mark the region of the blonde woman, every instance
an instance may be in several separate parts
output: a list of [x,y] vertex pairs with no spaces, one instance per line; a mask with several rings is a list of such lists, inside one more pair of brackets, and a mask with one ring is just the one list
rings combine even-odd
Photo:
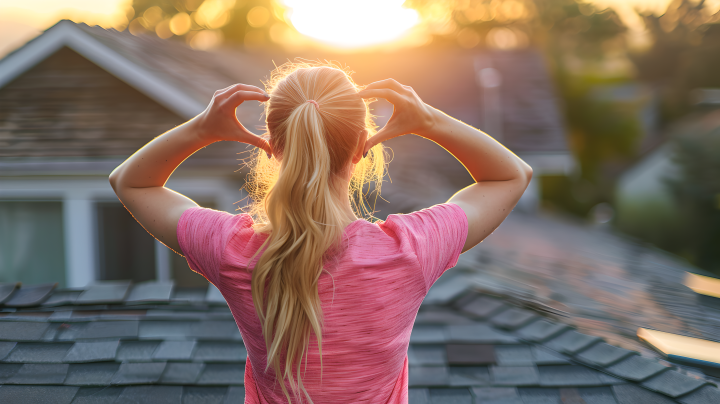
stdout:
[[[418,309],[432,284],[466,252],[495,230],[515,206],[531,179],[532,168],[491,137],[425,104],[412,89],[389,78],[360,89],[346,72],[333,66],[286,64],[275,71],[267,85],[267,93],[254,86],[238,84],[216,92],[206,110],[188,122],[154,139],[113,171],[109,180],[124,205],[152,236],[186,258],[191,268],[217,286],[227,301],[249,352],[245,373],[246,403],[408,403],[408,343]],[[458,191],[448,202],[406,215],[390,215],[385,221],[371,222],[357,217],[369,213],[361,199],[366,182],[381,184],[384,166],[382,142],[411,132],[438,143],[463,163],[477,183]],[[202,208],[190,199],[163,186],[179,164],[198,149],[218,141],[235,141],[249,144],[265,151],[257,154],[248,188],[257,200],[253,214],[233,214]],[[237,121],[234,110],[245,101],[265,102],[267,133],[264,137],[254,135]],[[384,128],[375,134],[367,103],[382,97],[394,105],[394,113]]]

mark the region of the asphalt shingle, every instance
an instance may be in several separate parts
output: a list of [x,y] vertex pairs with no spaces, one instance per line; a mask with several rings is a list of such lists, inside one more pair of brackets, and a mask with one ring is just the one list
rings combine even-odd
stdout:
[[188,360],[192,357],[197,342],[193,340],[187,341],[178,341],[168,340],[161,343],[153,354],[152,358],[155,360],[164,360],[166,361],[173,360],[177,361]]
[[459,388],[443,389],[431,388],[429,391],[430,404],[473,404],[473,399],[470,391],[466,388]]
[[174,286],[173,282],[149,281],[151,282],[145,282],[134,285],[129,295],[125,300],[125,304],[142,304],[163,302],[167,302],[171,299],[172,291]]
[[477,319],[486,319],[492,315],[498,313],[508,307],[500,300],[484,296],[479,296],[471,300],[466,303],[459,305],[459,309],[463,312]]
[[519,388],[518,392],[523,402],[527,404],[560,404],[560,393],[558,389],[538,388]]
[[119,370],[120,364],[114,363],[84,363],[80,364],[70,364],[64,384],[68,385],[83,386],[106,386],[110,385],[113,375]]
[[704,381],[693,378],[674,370],[669,370],[651,378],[641,384],[644,387],[672,397],[677,397],[690,392],[707,383]]
[[493,366],[490,370],[493,384],[497,386],[530,386],[537,385],[539,380],[537,369],[533,366]]
[[415,404],[430,404],[429,397],[429,390],[426,388],[409,388],[408,395],[408,402]]
[[55,306],[59,306],[69,304],[73,304],[77,299],[84,291],[78,290],[58,290],[56,289],[48,299],[42,303],[42,306],[51,307]]
[[129,386],[124,389],[117,399],[114,404],[176,404],[181,402],[183,390],[182,386]]
[[10,297],[10,298],[3,302],[3,305],[7,307],[24,307],[37,306],[47,299],[57,285],[57,283],[51,283],[47,284],[41,284],[22,287],[15,291]]
[[498,365],[503,366],[527,366],[534,365],[534,356],[531,347],[526,345],[500,345],[494,347]]
[[244,401],[245,395],[245,391],[244,387],[234,386],[230,386],[228,389],[227,395],[223,404],[236,404]]
[[90,323],[77,334],[75,339],[102,339],[106,338],[119,339],[135,339],[138,335],[139,322],[135,320],[130,320],[126,321],[94,321]]
[[455,325],[470,324],[474,323],[474,321],[460,314],[455,311],[445,307],[439,307],[431,306],[429,307],[421,307],[421,308],[416,317],[415,324],[418,325],[422,324]]
[[0,366],[0,385],[15,375],[23,365],[21,364],[9,364],[1,363]]
[[71,404],[114,404],[117,399],[124,389],[121,387],[82,387],[77,392]]
[[492,324],[501,329],[513,331],[528,324],[539,317],[529,311],[517,308],[510,308],[492,317],[490,320]]
[[570,361],[562,357],[561,355],[549,350],[542,347],[534,346],[532,348],[534,360],[535,364],[540,365],[557,365],[570,364]]
[[24,322],[4,321],[0,321],[0,340],[5,341],[37,341],[42,340],[43,336],[48,328],[50,324],[42,322]]
[[245,364],[206,364],[206,365],[197,382],[198,385],[244,385],[244,376]]
[[184,363],[180,362],[178,363],[168,363],[160,381],[163,384],[194,384],[198,378],[205,366],[203,363]]
[[182,404],[222,404],[226,397],[228,388],[226,387],[191,387],[187,386],[183,388]]
[[584,386],[596,386],[609,385],[622,382],[620,380],[612,378],[602,373],[583,366],[567,365],[560,365],[558,366],[538,366],[539,377],[540,385],[551,387],[566,387],[573,386],[577,387]]
[[446,342],[447,337],[446,336],[445,328],[441,326],[422,325],[418,325],[413,327],[410,339],[410,343],[414,344],[427,343],[442,343]]
[[16,291],[20,284],[19,282],[14,282],[10,283],[0,283],[0,303],[2,303],[10,298]]
[[549,348],[562,353],[573,355],[602,340],[598,337],[579,333],[573,330],[570,330],[546,342],[545,345]]
[[447,367],[443,366],[434,366],[430,367],[409,367],[409,386],[447,386],[449,382],[449,372]]
[[517,335],[522,339],[529,342],[540,343],[558,335],[569,328],[568,325],[560,323],[554,323],[544,320],[540,320],[525,326],[517,331]]
[[642,381],[669,369],[668,367],[663,365],[657,361],[636,355],[632,355],[626,359],[605,369],[608,372],[617,376],[628,380],[637,382]]
[[100,341],[76,342],[62,361],[67,363],[90,362],[111,361],[115,359],[120,342],[117,340],[113,341]]
[[67,364],[24,364],[14,376],[8,379],[5,383],[10,384],[48,385],[59,384],[63,384],[66,377],[69,365]]
[[448,360],[446,359],[445,346],[441,345],[409,345],[408,354],[409,366],[430,366],[435,365],[442,366],[447,364]]
[[612,386],[613,391],[619,404],[673,404],[677,402],[665,396],[647,390],[633,384],[622,384],[618,385]]
[[193,361],[218,362],[242,362],[246,361],[247,355],[247,351],[243,344],[234,342],[210,341],[199,342],[194,354],[192,357]]
[[89,286],[78,296],[74,303],[77,304],[115,304],[122,303],[130,289],[131,283],[130,281],[104,281]]
[[473,387],[471,390],[478,403],[505,404],[523,404],[516,388],[512,387]]
[[153,384],[157,382],[160,378],[165,368],[166,364],[165,362],[157,362],[155,363],[123,363],[110,381],[112,385]]
[[489,370],[486,366],[452,366],[448,368],[449,386],[479,386],[490,385],[491,380]]
[[4,360],[5,362],[16,363],[61,363],[73,344],[65,343],[18,343],[17,345]]
[[486,324],[478,324],[474,325],[452,325],[447,327],[449,342],[465,342],[485,344],[492,344],[515,343],[518,341],[517,337],[511,335],[498,330]]
[[683,404],[715,404],[720,403],[720,390],[713,386],[705,386],[677,400]]
[[[578,404],[617,404],[614,394],[611,387],[594,387],[589,388],[584,388],[572,389],[577,390],[582,401],[578,400]],[[561,400],[563,397],[563,393],[565,389],[561,389]],[[567,404],[572,404],[569,400]]]
[[4,385],[0,387],[0,403],[25,404],[70,404],[78,390],[78,387],[68,386],[50,386],[44,385],[40,386],[30,385],[24,386]]
[[446,352],[447,362],[452,365],[483,365],[494,364],[497,362],[495,354],[495,350],[493,345],[485,344],[447,344],[445,348]]
[[603,342],[591,346],[590,348],[589,348],[579,353],[576,358],[583,362],[593,365],[593,366],[606,367],[616,363],[630,356],[638,354],[636,352],[630,351],[625,349],[613,346]]
[[122,341],[119,347],[116,356],[116,361],[127,362],[140,361],[147,362],[151,361],[154,352],[160,344],[162,342],[156,341]]
[[0,342],[0,360],[3,360],[15,347],[17,343],[15,342]]

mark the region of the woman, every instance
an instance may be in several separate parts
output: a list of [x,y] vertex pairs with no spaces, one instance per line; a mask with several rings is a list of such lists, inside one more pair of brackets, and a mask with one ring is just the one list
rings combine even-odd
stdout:
[[[238,84],[216,92],[205,112],[153,140],[115,169],[109,179],[120,200],[147,231],[170,248],[186,257],[190,267],[218,287],[227,301],[249,351],[245,375],[246,403],[408,403],[408,344],[415,316],[428,290],[444,271],[454,266],[460,253],[472,248],[497,228],[517,203],[533,175],[530,167],[491,137],[423,103],[413,89],[390,79],[373,83],[360,90],[345,72],[332,66],[288,64],[276,70],[267,86],[268,93],[254,86]],[[382,142],[410,132],[440,144],[462,162],[477,183],[459,191],[446,203],[406,215],[390,215],[386,221],[372,223],[355,216],[367,212],[361,200],[365,181],[381,182],[383,171]],[[201,148],[216,141],[239,141],[265,150],[257,156],[248,188],[258,200],[254,214],[235,215],[198,207],[192,200],[163,186],[180,162]],[[267,137],[253,135],[236,120],[235,109],[244,101],[266,102]],[[367,104],[375,98],[384,98],[394,105],[394,113],[383,129],[375,134]]]

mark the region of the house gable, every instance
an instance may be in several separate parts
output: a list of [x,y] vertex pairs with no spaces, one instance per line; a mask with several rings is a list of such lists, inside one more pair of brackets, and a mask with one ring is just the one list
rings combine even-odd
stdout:
[[0,89],[0,157],[77,157],[128,156],[156,136],[182,123],[184,119],[106,71],[68,47],[62,47]]

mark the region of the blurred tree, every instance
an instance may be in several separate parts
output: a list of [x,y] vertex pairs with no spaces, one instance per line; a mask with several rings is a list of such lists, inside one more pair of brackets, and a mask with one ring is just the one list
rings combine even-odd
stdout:
[[648,14],[642,15],[645,24],[652,38],[652,45],[648,50],[640,52],[632,52],[631,57],[637,69],[639,79],[653,84],[660,92],[663,122],[668,122],[686,113],[692,103],[690,91],[699,87],[720,87],[720,77],[717,73],[720,69],[720,12],[712,13],[704,0],[697,1],[685,0],[673,0],[664,14],[660,16]]
[[136,35],[145,32],[154,32],[161,38],[179,37],[195,48],[207,49],[220,45],[221,43],[242,44],[250,48],[256,48],[276,45],[286,36],[289,27],[284,18],[284,9],[276,1],[270,0],[133,0],[131,7],[127,13],[127,22],[117,29],[126,29]]
[[598,203],[612,201],[614,176],[608,174],[603,165],[633,158],[641,132],[638,116],[638,106],[597,97],[595,90],[599,87],[622,85],[632,79],[630,64],[625,58],[627,51],[625,36],[627,29],[616,13],[609,9],[600,9],[592,4],[574,0],[454,0],[441,2],[434,0],[407,0],[406,5],[419,11],[423,21],[434,35],[431,45],[440,47],[457,46],[468,49],[492,49],[509,50],[533,47],[543,50],[547,57],[562,102],[568,130],[570,146],[580,165],[579,175],[571,177],[560,177],[544,179],[542,193],[544,200],[567,211],[584,216]]
[[720,126],[700,133],[687,134],[673,140],[675,155],[675,162],[680,169],[680,176],[673,180],[668,180],[669,187],[678,202],[681,228],[674,238],[674,243],[670,248],[684,256],[697,266],[720,274]]

